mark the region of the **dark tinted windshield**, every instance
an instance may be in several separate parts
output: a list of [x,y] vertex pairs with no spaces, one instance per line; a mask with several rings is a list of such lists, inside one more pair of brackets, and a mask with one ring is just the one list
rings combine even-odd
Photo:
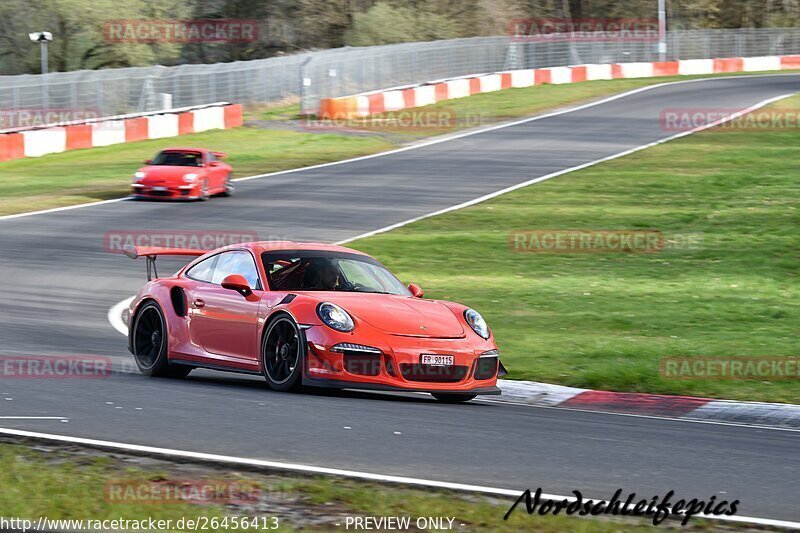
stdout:
[[310,250],[281,251],[262,253],[262,259],[271,290],[298,291],[333,291],[379,293],[402,295],[410,294],[404,285],[380,263],[371,257],[356,254]]
[[177,166],[202,167],[202,154],[197,152],[161,151],[151,163],[152,165],[171,166]]

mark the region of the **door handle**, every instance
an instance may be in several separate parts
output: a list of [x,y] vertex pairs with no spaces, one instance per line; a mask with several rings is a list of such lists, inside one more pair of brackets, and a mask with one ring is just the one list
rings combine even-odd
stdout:
[[195,298],[193,302],[193,305],[198,308],[201,308],[205,306],[205,301],[200,298]]

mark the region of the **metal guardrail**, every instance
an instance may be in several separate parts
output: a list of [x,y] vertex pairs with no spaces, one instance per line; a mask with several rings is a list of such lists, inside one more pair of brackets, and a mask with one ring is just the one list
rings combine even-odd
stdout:
[[[251,61],[166,67],[160,66],[0,77],[0,111],[24,109],[94,109],[106,116],[159,110],[171,99],[172,107],[184,107],[222,101],[247,104],[273,102],[299,98],[305,111],[316,111],[320,99],[471,74],[514,69],[562,66],[575,64],[658,61],[657,43],[628,41],[532,42],[515,42],[507,35],[355,48],[347,47]],[[667,60],[800,54],[800,28],[769,28],[764,29],[706,30],[677,30],[667,33]]]

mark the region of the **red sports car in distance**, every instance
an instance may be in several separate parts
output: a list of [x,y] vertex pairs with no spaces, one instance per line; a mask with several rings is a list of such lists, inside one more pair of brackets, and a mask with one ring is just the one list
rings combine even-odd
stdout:
[[221,161],[227,154],[204,149],[188,148],[168,148],[158,153],[154,159],[145,161],[147,166],[141,168],[134,173],[132,185],[133,196],[137,198],[164,199],[206,200],[212,195],[220,194],[226,196],[233,195],[234,188],[231,166]]
[[159,255],[196,257],[174,275],[149,280],[129,305],[129,348],[141,373],[152,376],[184,377],[195,367],[263,375],[272,390],[287,391],[301,386],[425,392],[444,402],[465,402],[480,394],[500,394],[496,378],[505,374],[491,330],[478,312],[460,304],[423,298],[422,290],[414,285],[405,286],[379,261],[361,252],[335,245],[283,241],[240,243],[212,251],[146,247],[127,248],[126,255],[147,258],[149,275],[155,271],[155,260]]

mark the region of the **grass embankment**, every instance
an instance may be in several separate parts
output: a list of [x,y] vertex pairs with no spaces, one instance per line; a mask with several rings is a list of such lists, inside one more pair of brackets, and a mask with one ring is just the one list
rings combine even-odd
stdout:
[[235,177],[287,169],[377,152],[391,148],[391,144],[378,137],[359,137],[339,135],[320,135],[242,127],[236,129],[212,131],[172,138],[146,141],[46,155],[40,158],[27,158],[0,163],[0,215],[113,198],[129,194],[132,174],[159,150],[171,146],[206,147],[229,153]]
[[[587,388],[800,403],[798,380],[666,379],[659,374],[659,361],[665,357],[693,356],[720,357],[799,356],[800,339],[800,165],[797,159],[800,129],[778,131],[714,130],[697,134],[497,197],[478,205],[425,220],[350,245],[381,258],[401,279],[421,284],[429,297],[460,301],[479,310],[493,328],[511,378],[535,380]],[[509,234],[518,230],[573,230],[656,229],[667,236],[692,235],[702,240],[687,249],[680,238],[658,253],[519,253],[510,249]],[[800,108],[800,97],[776,104],[780,109]]]
[[[174,464],[94,451],[65,451],[47,447],[34,450],[18,444],[0,444],[0,517],[36,520],[43,516],[51,520],[172,520],[172,531],[193,530],[174,527],[180,519],[239,517],[278,517],[279,531],[346,531],[346,517],[411,517],[412,524],[420,517],[448,517],[453,519],[453,530],[466,532],[523,531],[559,532],[564,531],[603,533],[649,530],[648,522],[640,520],[593,519],[559,516],[527,516],[522,505],[506,522],[503,517],[513,501],[437,490],[427,491],[353,481],[265,474],[250,474],[187,464]],[[163,488],[169,485],[183,488],[183,495],[199,495],[206,486],[219,489],[209,502],[185,503],[157,495],[173,494]],[[246,530],[231,525],[215,527],[209,520],[204,531]],[[257,528],[249,527],[248,531],[267,531],[259,521]],[[245,489],[225,490],[229,484]]]
[[439,103],[424,109],[451,113],[454,118],[447,128],[427,127],[417,130],[402,127],[398,129],[391,126],[369,127],[374,135],[356,135],[345,133],[319,133],[329,131],[324,127],[311,132],[275,129],[257,121],[290,121],[294,128],[304,125],[298,122],[298,106],[285,106],[249,113],[246,120],[253,125],[231,130],[218,130],[172,138],[72,151],[0,163],[0,215],[89,202],[128,195],[132,173],[160,149],[171,146],[199,146],[227,152],[236,176],[244,176],[306,166],[384,151],[427,136],[450,132],[460,128],[484,125],[498,121],[521,117],[649,85],[694,77],[672,77],[584,82],[567,85],[545,85],[494,92]]

